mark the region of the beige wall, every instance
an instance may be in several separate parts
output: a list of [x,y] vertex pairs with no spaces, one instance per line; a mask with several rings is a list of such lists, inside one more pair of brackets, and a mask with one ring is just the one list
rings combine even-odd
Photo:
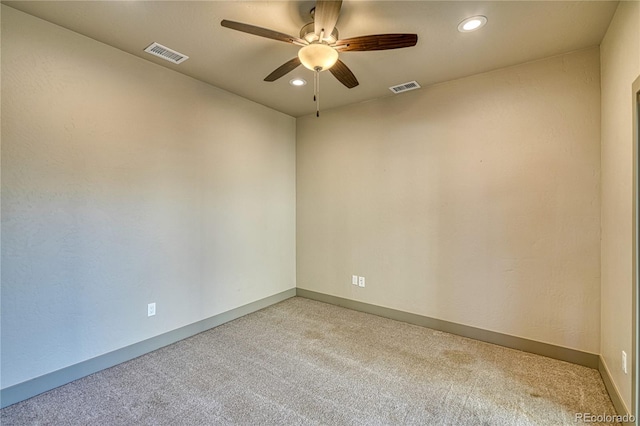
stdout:
[[[598,47],[587,50],[508,68],[358,105],[323,112],[320,118],[304,117],[297,120],[297,287],[598,354],[600,337],[600,85]],[[351,274],[366,276],[366,288],[351,286]]]
[[[2,5],[2,387],[11,386],[295,287],[295,119]],[[157,302],[157,316],[146,318],[148,302]]]
[[602,241],[601,245],[602,273],[602,307],[601,350],[606,366],[628,409],[631,409],[631,374],[625,375],[621,368],[621,351],[632,354],[632,271],[633,169],[632,83],[640,76],[640,2],[622,1],[619,6],[601,46],[602,128],[602,184]]

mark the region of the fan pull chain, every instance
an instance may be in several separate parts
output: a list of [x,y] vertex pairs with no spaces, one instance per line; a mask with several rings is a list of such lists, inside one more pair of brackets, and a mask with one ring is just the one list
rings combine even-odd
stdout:
[[320,101],[320,93],[319,95],[320,87],[320,82],[319,77],[321,69],[321,68],[317,67],[315,70],[314,79],[314,100],[316,103],[316,116],[319,117]]

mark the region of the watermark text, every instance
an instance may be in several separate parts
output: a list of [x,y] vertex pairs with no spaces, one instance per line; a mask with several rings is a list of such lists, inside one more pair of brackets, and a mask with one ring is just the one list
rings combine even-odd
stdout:
[[635,422],[635,416],[630,414],[620,415],[601,414],[583,413],[575,413],[575,422],[590,423],[631,423]]

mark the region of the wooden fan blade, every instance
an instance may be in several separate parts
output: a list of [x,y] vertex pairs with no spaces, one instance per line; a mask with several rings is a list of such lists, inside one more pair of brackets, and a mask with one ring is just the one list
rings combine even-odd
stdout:
[[350,89],[359,85],[359,83],[355,76],[352,72],[342,61],[338,59],[338,60],[329,70],[334,76],[339,81],[348,88]]
[[233,21],[226,20],[222,20],[220,24],[224,27],[243,32],[259,36],[302,46],[309,44],[300,38],[299,38],[282,33],[267,29],[251,25]]
[[362,36],[339,40],[332,46],[337,50],[342,52],[347,51],[364,51],[385,50],[402,48],[415,46],[419,37],[415,34],[380,34],[378,35]]
[[297,68],[301,63],[298,57],[295,58],[285,63],[275,70],[264,79],[264,81],[272,82],[278,79]]
[[342,0],[317,0],[314,15],[314,32],[319,36],[324,29],[324,36],[329,37],[333,31],[338,19],[341,7]]

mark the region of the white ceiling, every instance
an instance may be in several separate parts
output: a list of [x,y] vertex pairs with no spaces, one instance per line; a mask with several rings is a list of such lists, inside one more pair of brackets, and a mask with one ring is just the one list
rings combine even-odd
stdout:
[[[416,47],[388,51],[344,52],[340,57],[353,71],[361,85],[349,90],[326,71],[321,74],[322,110],[393,95],[388,87],[413,80],[424,86],[584,48],[599,45],[617,6],[617,1],[390,1],[345,0],[337,25],[341,38],[382,33],[417,33],[419,38]],[[297,36],[301,27],[310,20],[309,13],[315,1],[123,1],[3,1],[3,3],[158,64],[296,117],[314,112],[312,72],[302,66],[274,83],[263,82],[264,77],[297,54],[296,46],[220,27],[222,18],[242,22]],[[155,41],[191,57],[178,66],[143,52],[144,48]],[[457,31],[458,22],[472,15],[486,15],[489,23],[479,31],[464,34]],[[305,87],[289,86],[289,79],[300,76],[310,82]]]

